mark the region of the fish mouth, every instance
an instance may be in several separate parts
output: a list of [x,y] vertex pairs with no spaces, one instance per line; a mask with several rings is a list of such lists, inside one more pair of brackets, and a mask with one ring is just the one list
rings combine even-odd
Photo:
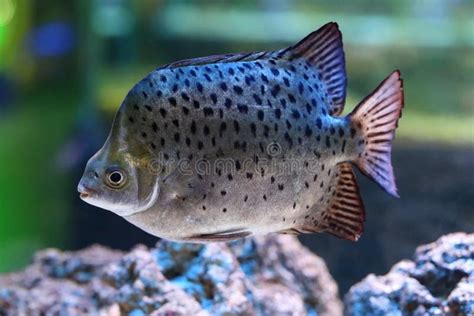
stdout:
[[82,200],[86,199],[90,197],[94,194],[97,194],[97,191],[96,191],[81,184],[79,184],[78,189],[79,195]]

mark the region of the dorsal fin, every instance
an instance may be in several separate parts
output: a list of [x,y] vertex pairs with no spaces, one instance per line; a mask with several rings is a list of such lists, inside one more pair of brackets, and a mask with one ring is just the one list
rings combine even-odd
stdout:
[[196,66],[217,63],[226,63],[244,61],[252,61],[271,58],[284,59],[291,61],[298,59],[302,59],[308,63],[317,71],[319,79],[324,83],[330,101],[329,108],[329,114],[337,116],[341,114],[344,107],[346,92],[346,81],[345,61],[341,35],[337,23],[331,21],[319,29],[311,33],[302,40],[288,48],[275,51],[247,52],[231,54],[215,55],[178,61],[162,66],[156,70],[167,68],[176,68],[188,66]]
[[329,114],[338,116],[342,113],[345,102],[347,78],[346,80],[345,60],[342,41],[342,35],[336,22],[330,22],[319,29],[313,32],[294,45],[284,50],[279,52],[279,56],[288,58],[290,60],[301,58],[305,60],[318,70],[319,77],[325,84],[331,103],[329,106]]
[[214,55],[202,57],[188,59],[174,62],[163,66],[156,70],[167,68],[176,68],[190,66],[197,66],[216,63],[226,63],[244,61],[252,61],[254,60],[265,59],[273,56],[277,53],[273,51],[263,51],[259,52],[247,52],[228,54]]

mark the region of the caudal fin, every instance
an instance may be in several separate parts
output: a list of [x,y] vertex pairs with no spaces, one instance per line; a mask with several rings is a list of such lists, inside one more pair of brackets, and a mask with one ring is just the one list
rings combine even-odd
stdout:
[[382,187],[385,191],[394,196],[398,197],[397,189],[391,161],[391,151],[392,143],[404,103],[403,83],[398,70],[389,76],[367,97],[360,103],[350,115],[353,127],[361,137],[360,148],[356,162],[362,172]]

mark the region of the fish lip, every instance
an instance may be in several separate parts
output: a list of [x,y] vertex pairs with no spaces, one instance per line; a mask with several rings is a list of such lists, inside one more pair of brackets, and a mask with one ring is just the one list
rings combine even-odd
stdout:
[[95,190],[85,186],[83,184],[79,184],[78,189],[79,195],[81,199],[85,199],[92,196],[93,194],[97,194],[98,192]]

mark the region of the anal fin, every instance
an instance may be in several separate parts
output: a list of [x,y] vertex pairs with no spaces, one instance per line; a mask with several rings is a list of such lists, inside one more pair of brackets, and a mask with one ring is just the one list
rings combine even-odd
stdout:
[[329,233],[343,239],[357,241],[363,232],[363,224],[365,220],[365,213],[363,203],[359,191],[355,176],[353,172],[351,164],[348,162],[338,164],[338,170],[335,176],[332,180],[335,186],[335,190],[327,208],[324,212],[322,217],[321,230]]

